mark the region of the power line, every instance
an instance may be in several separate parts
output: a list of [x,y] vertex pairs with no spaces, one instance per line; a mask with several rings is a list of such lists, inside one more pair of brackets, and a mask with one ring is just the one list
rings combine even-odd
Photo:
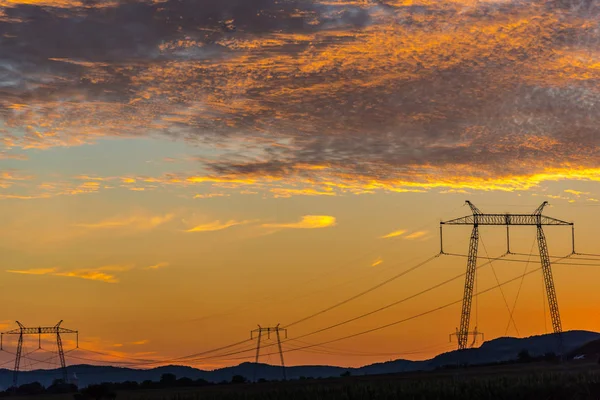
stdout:
[[[581,266],[600,267],[600,264],[584,263],[560,262],[553,262],[552,265],[562,265]],[[496,259],[488,257],[477,257],[480,259],[494,260],[504,262],[514,262],[527,263],[527,260],[517,259],[512,259],[504,257],[505,258],[498,258]],[[468,257],[467,255],[452,253],[445,253],[445,255],[453,256],[458,257]],[[563,257],[555,256],[553,257],[564,259],[572,257],[568,255]]]
[[[231,348],[248,342],[248,340],[242,341],[201,352],[170,359],[156,360],[137,359],[130,357],[118,356],[113,354],[105,353],[87,349],[82,349],[90,352],[102,355],[130,360],[135,362],[127,363],[122,362],[118,364],[131,365],[148,365],[166,363],[177,361],[182,361],[187,362],[202,359],[219,358],[224,356],[246,352],[252,350],[252,348],[231,353],[213,355],[213,357],[197,358],[200,356]],[[413,271],[428,263],[440,255],[436,254],[428,259],[366,290],[333,305],[287,325],[286,328],[295,325],[299,324],[350,302],[376,290]],[[274,346],[273,344],[265,346],[266,347]],[[93,361],[89,359],[87,361]]]
[[298,324],[304,322],[317,316],[325,313],[350,302],[367,294],[372,292],[397,279],[421,267],[428,263],[434,259],[439,257],[439,254],[437,254],[424,261],[390,278],[372,287],[353,296],[308,316],[295,321],[285,326],[287,328]]
[[[296,340],[310,336],[347,324],[374,314],[417,297],[438,288],[458,279],[464,277],[465,273],[463,273],[445,281],[430,287],[410,296],[386,305],[379,308],[352,318],[348,319],[308,333],[303,334],[294,338],[288,340]],[[229,356],[244,353],[250,351],[251,349],[217,355],[204,358],[197,360],[204,360]],[[491,263],[491,261],[476,267],[479,269]],[[272,344],[264,347],[270,347],[275,345]],[[288,341],[286,341],[281,342],[284,343]],[[498,259],[502,257],[501,255]]]
[[[520,293],[524,280],[524,275],[520,283],[513,305],[512,309],[510,311],[510,317],[509,321],[505,330],[505,336],[506,334],[507,336],[510,325],[510,320],[514,321],[513,317],[514,311],[516,308],[517,303]],[[524,273],[527,272],[527,271],[531,257],[531,255],[527,258],[527,262],[524,269]],[[530,253],[532,252],[536,242],[536,240],[534,239],[531,246]]]
[[[410,321],[436,312],[445,309],[462,302],[462,299],[460,299],[429,310],[406,318],[373,328],[353,334],[315,344],[308,345],[301,348],[287,350],[283,352],[297,351],[318,346],[337,342],[370,333],[384,329]],[[486,293],[522,278],[521,275],[474,294],[476,296]],[[523,275],[529,275],[540,270],[541,270],[541,267],[534,270],[527,272]]]
[[[502,287],[499,287],[503,300],[509,314],[509,324],[511,321],[513,325],[517,334],[517,336],[520,336],[518,329],[514,320],[512,314],[511,310],[503,290],[502,291]],[[492,261],[490,261],[490,265],[492,269],[497,285],[498,284],[500,283],[494,267]],[[485,243],[481,237],[481,241],[485,252],[487,257],[489,257]]]

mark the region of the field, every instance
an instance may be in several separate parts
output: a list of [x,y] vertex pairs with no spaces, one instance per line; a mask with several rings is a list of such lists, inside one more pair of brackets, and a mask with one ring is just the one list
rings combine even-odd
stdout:
[[[217,385],[201,388],[181,388],[122,391],[116,393],[116,398],[124,400],[302,400],[356,400],[379,399],[383,400],[400,399],[443,399],[454,400],[509,399],[596,400],[600,399],[600,366],[591,363],[538,364],[486,367],[411,374],[347,377],[343,378],[248,384]],[[39,396],[46,400],[73,399],[72,394],[61,396]]]

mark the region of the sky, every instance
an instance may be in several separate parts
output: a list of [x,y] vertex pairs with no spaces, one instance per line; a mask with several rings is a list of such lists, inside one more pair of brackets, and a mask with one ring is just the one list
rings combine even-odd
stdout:
[[[465,258],[443,255],[367,294],[294,325],[298,321],[352,297],[439,253],[438,222],[468,214],[467,198],[485,212],[531,212],[548,200],[547,215],[576,223],[577,252],[597,254],[600,198],[600,4],[587,0],[0,0],[0,223],[2,330],[13,329],[17,320],[28,326],[63,324],[80,332],[80,349],[68,338],[68,362],[128,362],[169,360],[247,340],[230,352],[252,349],[249,332],[259,326],[289,326],[285,348],[288,365],[323,363],[354,366],[396,358],[423,359],[456,347],[448,338],[459,323],[460,303],[412,318],[462,298],[462,278],[374,314],[318,333],[313,332],[398,301],[465,272]],[[506,335],[527,336],[551,331],[538,257],[520,255],[484,266],[478,272],[477,291],[514,279],[501,288],[476,296],[471,324],[489,339]],[[600,330],[598,282],[600,271],[593,256],[576,255],[568,263],[552,267],[564,329]],[[225,355],[230,349],[178,362],[208,369],[252,360],[253,352]],[[496,258],[506,250],[504,228],[483,228],[479,256]],[[560,257],[571,253],[570,228],[547,227],[550,255]],[[469,227],[449,227],[444,235],[446,251],[465,255],[468,249]],[[538,254],[533,228],[514,228],[511,245],[513,252]],[[300,351],[294,348],[331,341],[404,319],[391,327]],[[277,363],[270,346],[261,361]],[[0,362],[11,363],[11,353],[3,353]],[[35,337],[26,345],[35,351]]]

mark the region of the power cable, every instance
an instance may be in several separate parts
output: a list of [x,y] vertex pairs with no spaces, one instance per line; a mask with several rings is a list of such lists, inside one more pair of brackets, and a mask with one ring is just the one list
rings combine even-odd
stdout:
[[[463,299],[460,299],[446,304],[412,316],[370,329],[353,334],[330,340],[316,344],[308,345],[302,348],[286,350],[285,353],[313,347],[337,342],[370,333],[384,329],[410,321],[436,312],[450,307],[454,305],[462,303]],[[477,296],[491,291],[507,284],[518,280],[522,278],[522,274],[521,275],[496,285],[477,293],[473,296]],[[541,270],[541,267],[525,273],[524,275],[529,275],[540,270]],[[274,355],[278,353],[270,353]]]
[[[423,290],[417,293],[374,310],[346,320],[328,326],[296,337],[292,339],[299,339],[326,331],[355,321],[366,317],[417,297],[438,288],[458,279],[464,277],[465,273],[463,273],[458,275],[440,283]],[[251,350],[247,350],[243,351],[235,352],[211,356],[199,360],[203,360],[228,356],[244,353]],[[478,269],[490,264],[490,261],[477,267]],[[274,346],[272,345],[266,345],[264,348]],[[291,339],[282,341],[283,344]],[[502,255],[497,258],[500,259]]]
[[[510,322],[513,318],[513,315],[516,308],[517,303],[520,293],[524,280],[524,275],[519,285],[515,299],[514,303],[513,304],[512,310],[510,310],[510,317],[509,321],[505,330],[505,337],[508,333],[508,331],[510,326]],[[531,255],[527,258],[527,263],[525,264],[524,273],[527,272]],[[532,252],[536,242],[536,239],[534,239],[531,246],[530,253]]]
[[372,292],[397,279],[423,266],[428,263],[434,259],[439,257],[439,254],[437,254],[424,261],[396,275],[355,295],[324,309],[305,317],[288,324],[283,328],[288,328],[298,324],[304,322],[317,316],[325,313],[350,302],[367,294]]
[[[512,316],[511,310],[503,290],[502,291],[502,287],[499,287],[503,300],[508,312],[509,316],[509,321],[512,321],[512,323],[518,336],[520,336],[518,329],[514,320]],[[492,262],[490,260],[490,265],[492,269],[497,285],[498,284],[500,283],[494,267]],[[482,244],[487,257],[488,259],[489,257],[489,253],[488,255],[487,249],[483,240],[483,238],[480,238]]]

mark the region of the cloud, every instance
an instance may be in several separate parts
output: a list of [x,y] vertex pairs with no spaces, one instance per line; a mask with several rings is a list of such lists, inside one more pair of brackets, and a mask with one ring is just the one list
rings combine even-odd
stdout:
[[118,283],[119,279],[112,274],[97,270],[74,270],[68,271],[54,273],[53,275],[57,276],[68,277],[72,277],[90,280],[100,281],[108,283]]
[[578,197],[579,197],[582,195],[588,195],[591,193],[589,192],[584,192],[578,191],[571,189],[567,189],[563,191],[566,193],[572,194]]
[[427,234],[429,232],[427,231],[416,231],[404,237],[404,239],[409,240],[414,240],[420,238],[421,238]]
[[371,266],[374,267],[375,267],[382,264],[384,262],[382,258],[380,257],[379,257],[374,261],[372,262]]
[[227,197],[231,196],[229,194],[221,193],[209,193],[205,194],[198,194],[194,195],[194,199],[203,199],[221,197]]
[[405,233],[407,232],[407,230],[401,229],[389,233],[383,236],[380,237],[383,238],[391,238],[401,236]]
[[336,194],[331,188],[327,188],[328,191],[317,190],[312,188],[296,189],[286,188],[274,188],[269,191],[273,193],[275,198],[288,198],[299,195],[304,196],[335,196]]
[[145,267],[145,269],[154,270],[155,270],[167,267],[170,265],[168,262],[161,262],[159,263]]
[[303,216],[301,220],[297,222],[287,223],[272,223],[262,224],[262,227],[268,228],[285,229],[310,229],[331,227],[336,225],[336,218],[332,216],[320,215],[307,215]]
[[134,267],[127,265],[109,265],[98,268],[84,269],[65,270],[57,268],[33,269],[27,270],[6,270],[10,273],[30,275],[49,275],[63,277],[71,277],[89,280],[93,280],[108,283],[118,283],[120,279],[113,273],[127,271],[132,269]]
[[207,232],[223,230],[235,226],[248,224],[254,221],[246,220],[242,221],[230,220],[222,223],[218,220],[209,223],[201,224],[187,230],[185,232]]
[[144,339],[142,340],[135,341],[130,344],[134,345],[144,345],[149,343],[150,341],[151,340]]
[[55,268],[41,268],[41,269],[19,270],[7,270],[6,272],[19,274],[34,275],[42,275],[53,274],[58,270]]
[[96,230],[97,229],[113,229],[126,228],[142,230],[150,230],[162,225],[172,220],[174,216],[173,212],[168,214],[152,216],[146,215],[138,215],[126,217],[118,217],[104,220],[94,223],[82,223],[76,224],[76,226],[88,229]]
[[11,153],[4,151],[0,151],[0,159],[4,159],[21,160],[26,160],[28,159],[27,155],[20,153]]
[[17,171],[11,170],[0,170],[0,188],[4,189],[12,186],[20,182],[31,180],[33,179],[33,176],[27,175]]
[[[600,180],[600,104],[599,31],[600,5],[594,1],[541,0],[468,2],[452,0],[409,2],[402,1],[216,0],[147,1],[3,0],[0,17],[2,96],[0,103],[0,152],[82,145],[106,136],[137,138],[158,133],[169,139],[180,140],[210,149],[214,159],[198,159],[198,171],[175,184],[258,188],[274,196],[360,194],[378,191],[411,192],[435,189],[505,191],[530,190],[556,180]],[[103,187],[86,184],[59,191],[66,194],[94,193]],[[161,190],[150,182],[121,182],[128,190]],[[8,195],[30,198],[40,193],[13,193]]]

